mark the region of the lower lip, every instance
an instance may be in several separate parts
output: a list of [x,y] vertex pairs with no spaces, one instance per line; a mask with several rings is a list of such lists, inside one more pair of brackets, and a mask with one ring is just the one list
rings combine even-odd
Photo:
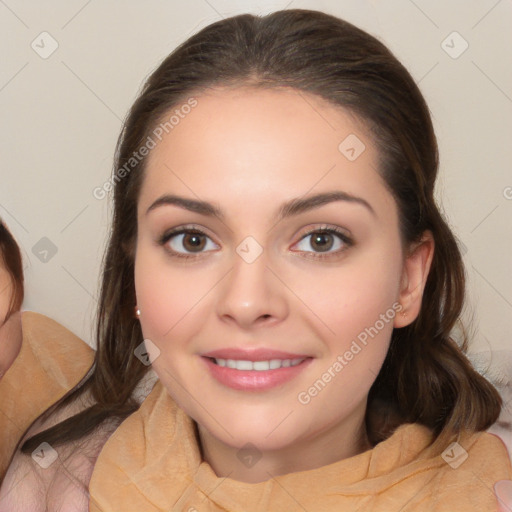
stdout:
[[253,370],[238,370],[217,365],[210,358],[202,357],[208,367],[213,377],[222,384],[236,390],[253,391],[264,391],[281,385],[291,380],[306,368],[312,360],[312,358],[307,358],[296,366],[285,367],[277,369],[261,371]]

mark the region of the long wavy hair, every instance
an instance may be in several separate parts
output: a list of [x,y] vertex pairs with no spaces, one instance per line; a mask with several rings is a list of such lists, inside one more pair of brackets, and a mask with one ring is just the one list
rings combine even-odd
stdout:
[[260,16],[245,14],[218,21],[204,28],[176,48],[148,78],[126,118],[117,144],[112,182],[114,186],[113,223],[103,265],[103,275],[97,318],[97,351],[91,373],[58,406],[70,403],[88,389],[96,403],[80,413],[29,439],[23,444],[22,451],[29,454],[42,441],[57,445],[81,438],[110,418],[125,418],[140,406],[133,396],[134,389],[148,370],[133,353],[143,338],[139,321],[135,318],[134,255],[137,238],[137,203],[147,158],[134,162],[134,154],[142,147],[162,120],[190,97],[215,86],[289,87],[319,96],[355,115],[367,125],[379,150],[379,170],[398,206],[402,239],[405,247],[417,241],[426,230],[431,230],[435,241],[435,251],[419,315],[410,325],[393,331],[389,351],[379,374],[369,392],[366,417],[368,436],[373,445],[387,438],[399,424],[416,422],[429,427],[434,433],[432,441],[443,447],[464,429],[475,432],[488,429],[498,418],[502,403],[497,390],[472,367],[465,354],[468,342],[465,336],[455,342],[452,332],[461,314],[465,292],[465,272],[456,240],[434,200],[434,187],[438,170],[438,148],[428,108],[414,79],[392,53],[374,37],[341,19],[318,11],[291,9]]

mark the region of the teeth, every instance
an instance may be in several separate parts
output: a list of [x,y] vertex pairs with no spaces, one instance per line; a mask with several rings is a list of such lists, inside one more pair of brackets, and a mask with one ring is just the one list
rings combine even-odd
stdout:
[[284,360],[279,359],[275,359],[264,361],[255,361],[224,359],[213,359],[217,365],[243,371],[251,371],[249,370],[264,371],[286,367],[295,366],[301,363],[305,358],[288,359]]

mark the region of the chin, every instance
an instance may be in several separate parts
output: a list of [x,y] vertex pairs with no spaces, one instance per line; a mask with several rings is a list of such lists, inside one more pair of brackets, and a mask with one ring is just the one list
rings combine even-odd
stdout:
[[288,428],[295,425],[294,421],[285,426],[288,420],[283,421],[282,415],[277,421],[266,419],[265,415],[260,413],[257,418],[248,416],[240,417],[235,420],[233,416],[229,416],[225,421],[220,418],[216,418],[219,423],[210,421],[201,422],[196,420],[198,424],[212,436],[223,443],[237,449],[242,448],[249,443],[255,446],[262,451],[270,451],[284,449],[294,443],[298,433],[294,430],[292,431]]

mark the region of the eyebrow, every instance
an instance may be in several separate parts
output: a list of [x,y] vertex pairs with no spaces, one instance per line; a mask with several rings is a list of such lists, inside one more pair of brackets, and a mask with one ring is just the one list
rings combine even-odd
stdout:
[[[319,208],[332,202],[341,201],[363,206],[374,216],[376,216],[375,210],[365,199],[347,193],[342,191],[331,191],[314,195],[304,198],[295,198],[281,205],[277,213],[277,220],[280,221],[286,218],[300,214],[313,209]],[[166,194],[155,200],[147,210],[146,215],[151,211],[159,207],[167,205],[173,205],[205,216],[216,217],[221,220],[225,220],[225,216],[219,207],[214,204],[205,201],[192,199],[179,196]]]

